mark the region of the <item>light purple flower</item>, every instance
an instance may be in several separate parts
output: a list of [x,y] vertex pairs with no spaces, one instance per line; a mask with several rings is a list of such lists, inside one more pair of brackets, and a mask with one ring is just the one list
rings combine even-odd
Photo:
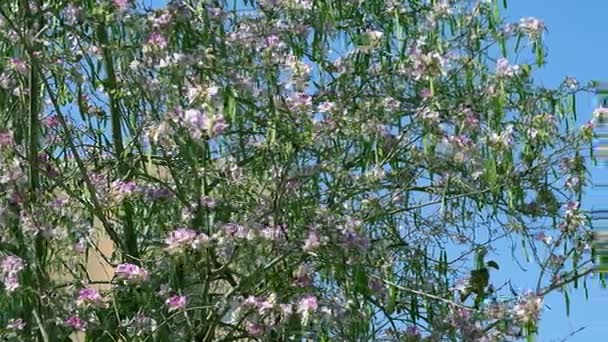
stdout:
[[148,271],[136,265],[128,263],[124,263],[117,266],[115,273],[116,277],[125,281],[134,283],[147,281],[149,277]]
[[91,305],[92,306],[103,306],[103,298],[96,289],[88,288],[84,288],[79,291],[78,297],[76,301],[76,305],[80,307]]
[[307,295],[299,301],[297,311],[302,314],[309,314],[315,312],[318,308],[318,300],[316,296],[312,295]]
[[211,121],[206,113],[199,110],[193,109],[189,109],[184,112],[184,122],[186,126],[190,131],[191,135],[196,139],[200,139],[202,135],[203,131],[208,131],[211,126]]
[[167,46],[167,42],[165,38],[162,35],[162,34],[157,31],[153,32],[152,32],[148,40],[148,43],[155,47],[159,49],[163,49]]
[[200,245],[205,244],[209,241],[209,237],[203,233],[199,233],[191,229],[184,228],[180,228],[173,231],[169,233],[165,240],[166,247],[165,249],[169,252],[179,252],[189,248],[197,249]]
[[507,59],[503,58],[500,58],[496,63],[496,75],[500,77],[513,77],[520,73],[520,66],[518,65],[510,65]]
[[264,326],[258,323],[250,322],[249,322],[246,327],[247,332],[251,335],[255,337],[259,337],[264,335]]
[[0,268],[3,274],[10,273],[16,273],[24,269],[24,264],[23,259],[20,258],[16,256],[8,255],[3,258],[1,263],[0,264]]
[[328,113],[332,111],[332,110],[336,108],[336,104],[334,102],[330,102],[327,101],[320,103],[317,108],[317,111],[323,113]]
[[16,256],[9,255],[4,257],[0,263],[0,272],[2,277],[2,281],[7,292],[11,293],[20,287],[19,278],[19,274],[25,267],[24,260]]
[[275,35],[271,35],[271,36],[266,37],[265,41],[267,46],[270,47],[274,47],[279,45],[281,41],[280,37],[279,37]]
[[519,24],[519,29],[520,29],[531,36],[537,36],[541,34],[545,27],[544,22],[536,18],[532,17],[528,17],[524,18],[521,18]]
[[128,0],[115,0],[113,1],[116,6],[122,9],[125,9],[128,5]]
[[566,212],[566,216],[570,216],[571,215],[579,208],[580,204],[578,201],[568,201],[565,206]]
[[117,180],[112,183],[112,189],[115,196],[117,200],[119,200],[123,199],[136,192],[138,188],[137,184],[133,181],[129,181]]
[[157,27],[163,27],[171,23],[172,17],[171,13],[166,12],[162,14],[159,17],[154,19],[154,26]]
[[304,111],[312,107],[312,97],[309,95],[305,93],[301,92],[293,94],[287,100],[290,106],[295,110],[300,110]]
[[25,61],[22,60],[17,58],[9,58],[9,67],[14,70],[20,73],[24,73],[28,70],[28,66]]
[[187,304],[187,299],[185,296],[175,295],[170,297],[165,301],[165,303],[168,308],[169,312],[185,309]]
[[70,316],[65,319],[64,322],[65,325],[74,329],[74,330],[81,331],[85,331],[86,329],[87,323],[79,317],[77,316]]
[[524,323],[535,322],[539,319],[542,308],[543,299],[531,292],[519,297],[518,304],[513,307],[512,311],[515,317]]
[[225,120],[223,116],[220,116],[215,119],[213,126],[213,136],[217,136],[223,134],[226,130],[228,127],[228,125]]

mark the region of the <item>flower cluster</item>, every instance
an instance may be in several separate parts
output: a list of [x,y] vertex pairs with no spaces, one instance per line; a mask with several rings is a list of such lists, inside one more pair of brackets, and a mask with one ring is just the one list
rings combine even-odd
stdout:
[[115,275],[118,279],[123,280],[128,283],[139,283],[147,281],[149,277],[149,272],[145,269],[133,264],[128,263],[124,263],[117,266],[115,270]]
[[20,272],[25,268],[24,260],[16,256],[11,255],[7,255],[2,258],[0,262],[0,274],[2,278],[2,282],[7,292],[13,292],[21,286],[20,282],[19,277]]

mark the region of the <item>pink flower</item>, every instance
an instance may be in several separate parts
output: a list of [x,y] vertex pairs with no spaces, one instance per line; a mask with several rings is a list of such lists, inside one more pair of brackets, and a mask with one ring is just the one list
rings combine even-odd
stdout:
[[0,273],[2,277],[2,281],[7,292],[11,293],[20,287],[19,278],[19,274],[25,267],[24,260],[16,256],[9,255],[4,257],[0,263]]
[[184,228],[180,228],[169,233],[170,234],[165,238],[166,250],[171,253],[172,252],[179,252],[184,250],[190,248],[196,249],[200,244],[205,244],[209,241],[209,237],[203,233],[199,233],[191,229]]
[[89,305],[96,306],[103,306],[103,297],[99,294],[97,290],[90,288],[84,288],[79,291],[78,297],[76,301],[76,305],[80,307]]
[[125,10],[127,7],[129,3],[129,0],[114,0],[114,4],[121,10]]
[[316,311],[318,308],[318,300],[316,296],[312,295],[308,295],[301,299],[298,304],[298,308],[297,311],[302,314],[309,314]]
[[251,335],[255,337],[259,337],[263,335],[264,333],[264,326],[258,323],[249,322],[246,327],[247,332]]
[[70,327],[78,331],[85,331],[86,329],[87,323],[77,316],[70,316],[65,319],[64,322],[65,325]]
[[112,190],[115,196],[116,200],[121,200],[136,192],[138,188],[137,184],[133,181],[129,181],[117,180],[112,183]]
[[212,126],[212,122],[207,113],[194,109],[187,109],[183,114],[183,123],[189,131],[193,138],[200,139],[203,134],[203,132],[207,132]]
[[496,63],[496,75],[500,77],[513,77],[517,75],[520,71],[520,67],[517,65],[510,65],[508,61],[504,58],[500,58]]
[[117,266],[115,273],[116,277],[125,281],[134,283],[146,281],[149,277],[148,271],[136,265],[128,263],[124,263]]
[[515,317],[519,319],[520,321],[525,323],[530,322],[535,322],[539,319],[542,306],[543,298],[532,293],[528,293],[519,298],[518,304],[513,307],[512,311]]
[[249,308],[257,310],[257,313],[262,316],[268,314],[274,307],[276,300],[276,295],[272,295],[265,299],[263,297],[249,296],[243,301],[243,305],[245,308]]
[[543,21],[533,17],[529,17],[525,18],[520,18],[519,28],[523,31],[531,36],[535,36],[540,35],[544,29],[545,26]]
[[571,216],[573,215],[575,211],[579,209],[580,203],[577,201],[568,201],[565,206],[566,212],[566,216]]
[[185,296],[175,295],[170,297],[165,301],[165,304],[169,307],[169,312],[174,311],[181,310],[185,309],[185,308],[187,304],[187,299]]
[[167,43],[166,39],[162,36],[162,34],[156,31],[152,33],[151,34],[148,40],[149,44],[154,46],[159,49],[163,49],[167,47]]
[[228,127],[228,125],[225,120],[223,116],[218,116],[215,120],[213,124],[213,136],[217,136],[222,134],[225,132]]
[[163,27],[167,25],[171,22],[172,18],[172,15],[169,13],[163,13],[157,18],[155,18],[153,23],[154,27]]
[[9,66],[14,70],[20,73],[24,73],[28,70],[28,66],[25,61],[22,60],[17,58],[9,58]]
[[281,42],[281,38],[275,35],[272,35],[265,38],[267,47],[273,47],[278,46]]

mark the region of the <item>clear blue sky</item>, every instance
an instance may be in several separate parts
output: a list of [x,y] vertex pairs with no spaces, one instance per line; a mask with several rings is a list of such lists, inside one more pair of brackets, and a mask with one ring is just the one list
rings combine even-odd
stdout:
[[[549,55],[547,59],[548,64],[536,74],[536,82],[551,87],[559,84],[566,75],[575,77],[583,83],[592,80],[608,80],[608,46],[606,20],[608,9],[608,0],[508,0],[508,9],[504,12],[509,19],[516,21],[521,17],[533,16],[544,20],[549,32],[544,35]],[[570,293],[571,308],[570,317],[566,316],[564,296],[557,293],[548,297],[545,303],[552,308],[544,311],[537,342],[558,342],[564,340],[578,342],[608,341],[608,318],[603,309],[608,307],[608,290],[600,288],[597,279],[588,283],[590,300],[586,300],[582,289]],[[577,103],[580,123],[587,121],[593,108],[592,95],[584,95],[576,99]],[[511,274],[515,283],[532,288],[535,284],[536,279],[529,278],[514,269],[503,268],[502,272]],[[599,206],[604,202],[608,205],[608,193],[602,194],[592,189],[587,197],[589,201],[585,207]],[[593,178],[608,178],[608,168],[593,170]],[[161,6],[166,0],[145,0],[155,6]],[[571,337],[567,335],[583,327],[586,328]],[[510,251],[505,251],[501,258],[510,258]]]

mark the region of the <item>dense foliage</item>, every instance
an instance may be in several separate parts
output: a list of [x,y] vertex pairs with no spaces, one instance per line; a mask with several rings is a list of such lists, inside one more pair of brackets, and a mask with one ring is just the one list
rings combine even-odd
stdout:
[[[505,341],[535,335],[546,293],[562,289],[590,272],[588,221],[579,206],[581,191],[588,180],[582,153],[589,148],[593,126],[575,127],[574,95],[583,88],[570,77],[556,90],[535,86],[533,71],[544,64],[543,22],[532,17],[508,24],[502,18],[503,0],[263,0],[257,1],[175,0],[156,10],[133,0],[17,0],[0,2],[0,199],[1,203],[0,258],[0,337],[17,341],[63,341],[77,331],[89,341],[229,341],[233,340],[396,341]],[[501,271],[493,249],[510,245],[526,250],[538,287],[522,292],[515,284],[494,283],[494,274]],[[107,259],[116,272],[106,280],[90,279],[85,260],[105,235],[114,243],[114,254]]]

